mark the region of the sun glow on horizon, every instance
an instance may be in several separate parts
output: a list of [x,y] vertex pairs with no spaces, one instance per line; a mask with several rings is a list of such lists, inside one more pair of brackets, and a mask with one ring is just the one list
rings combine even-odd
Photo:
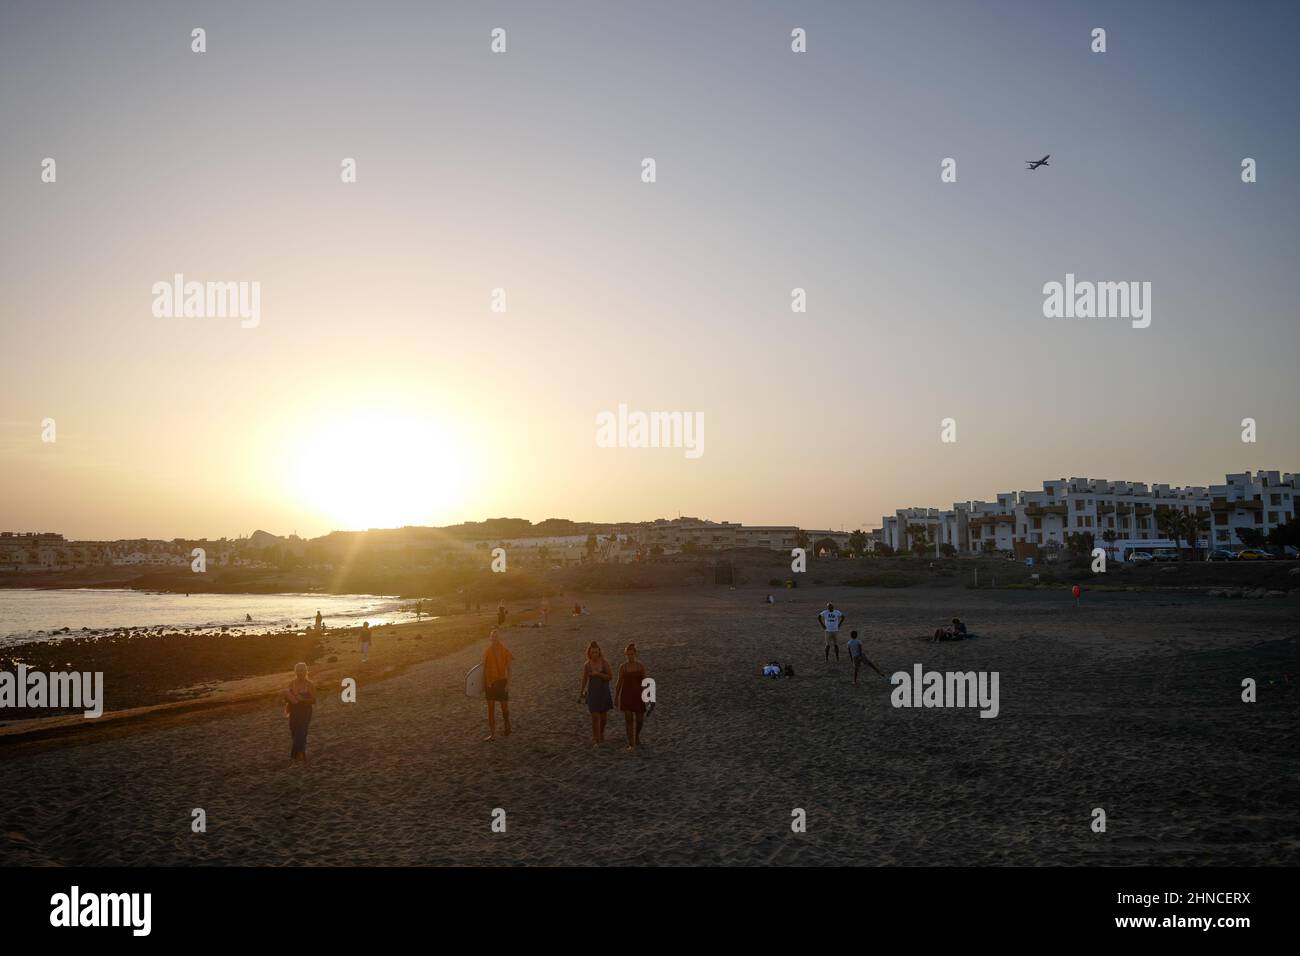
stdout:
[[439,524],[461,510],[468,480],[469,452],[459,433],[444,423],[434,419],[374,410],[341,413],[304,430],[300,441],[294,442],[286,470],[286,492],[337,528],[351,530]]

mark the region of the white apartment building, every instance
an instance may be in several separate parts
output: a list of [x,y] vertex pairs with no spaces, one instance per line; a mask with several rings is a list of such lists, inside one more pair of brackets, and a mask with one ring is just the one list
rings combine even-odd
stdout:
[[1017,492],[999,493],[995,502],[973,501],[966,503],[966,516],[967,537],[963,544],[955,545],[960,552],[979,552],[989,549],[1000,551],[1012,551],[1014,546],[1018,500]]
[[1042,548],[1065,547],[1068,534],[1091,533],[1097,547],[1105,547],[1120,558],[1134,547],[1174,547],[1159,529],[1158,517],[1165,510],[1185,511],[1201,517],[1204,528],[1197,547],[1240,546],[1239,528],[1251,528],[1264,535],[1296,516],[1300,475],[1275,471],[1227,475],[1223,485],[1185,487],[1091,478],[1056,479],[1044,482],[1041,490],[1000,493],[996,502],[973,501],[955,503],[951,511],[908,507],[882,519],[881,540],[896,550],[909,550],[913,541],[909,528],[920,525],[927,529],[929,547],[948,543],[962,553],[977,553],[989,548],[1021,557],[1037,555]]
[[1250,472],[1227,475],[1225,484],[1209,486],[1209,509],[1212,516],[1212,527],[1215,546],[1234,546],[1241,541],[1236,531],[1241,528],[1252,528],[1264,534],[1291,520],[1297,514],[1297,497],[1300,493],[1300,474],[1259,471],[1252,477]]
[[930,546],[934,546],[935,534],[941,534],[941,527],[945,524],[943,512],[933,508],[900,508],[893,516],[882,516],[882,541],[896,551],[910,548],[915,532],[909,529],[920,526],[926,529]]

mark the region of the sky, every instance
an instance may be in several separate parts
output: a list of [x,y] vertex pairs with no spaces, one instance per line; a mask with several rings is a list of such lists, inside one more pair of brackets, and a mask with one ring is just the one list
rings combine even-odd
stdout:
[[[0,528],[89,538],[238,536],[514,517],[626,522],[679,515],[814,528],[873,527],[900,506],[944,507],[1070,476],[1205,485],[1253,468],[1300,471],[1300,315],[1295,282],[1300,209],[1296,33],[1300,7],[1291,3],[583,3],[5,2],[0,14]],[[1078,280],[1151,282],[1151,322],[1043,316],[1044,285]],[[599,447],[595,421],[620,406],[703,416],[703,455],[672,448]],[[186,280],[258,282],[262,305],[255,329],[231,317],[155,316],[154,283]],[[1242,158],[1257,161],[1257,182],[1241,182]],[[792,29],[806,30],[807,52],[791,52]],[[1106,53],[1090,51],[1095,27],[1106,29]],[[206,30],[206,53],[191,51],[193,28]],[[805,289],[807,312],[792,312],[792,289]],[[956,182],[940,181],[943,159],[956,160]],[[1241,441],[1245,417],[1256,419],[1257,442]],[[493,29],[506,30],[506,52],[491,52]],[[955,419],[956,442],[940,441],[943,419]],[[56,160],[56,182],[42,182],[43,159]],[[356,182],[342,182],[343,159],[356,160]],[[1051,153],[1050,166],[1030,172],[1024,162]]]

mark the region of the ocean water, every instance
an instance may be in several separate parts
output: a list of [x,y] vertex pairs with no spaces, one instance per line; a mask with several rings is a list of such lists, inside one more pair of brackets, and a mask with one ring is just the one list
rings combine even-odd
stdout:
[[[415,620],[409,603],[391,596],[369,595],[275,594],[176,594],[114,589],[70,589],[64,590],[0,589],[0,646],[33,639],[55,640],[83,636],[83,627],[95,631],[162,627],[167,630],[214,630],[225,626],[251,634],[305,628],[314,622],[315,611],[320,610],[327,628],[357,626],[368,620],[372,626]],[[67,627],[68,633],[53,633]]]

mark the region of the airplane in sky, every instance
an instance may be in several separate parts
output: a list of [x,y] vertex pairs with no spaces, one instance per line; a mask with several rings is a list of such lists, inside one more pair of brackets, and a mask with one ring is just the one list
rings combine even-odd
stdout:
[[1034,170],[1041,166],[1051,165],[1047,161],[1051,154],[1047,154],[1041,159],[1037,161],[1026,161],[1028,170]]

